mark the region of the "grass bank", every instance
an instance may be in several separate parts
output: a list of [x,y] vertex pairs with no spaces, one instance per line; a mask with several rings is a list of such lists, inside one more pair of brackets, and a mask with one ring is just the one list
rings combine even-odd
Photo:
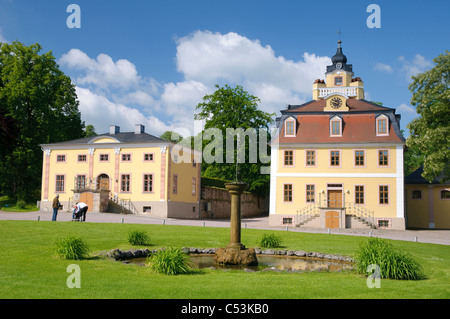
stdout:
[[22,202],[24,203],[18,205],[17,206],[18,202],[16,199],[12,199],[7,196],[0,196],[0,210],[4,211],[13,212],[30,212],[37,211],[40,209],[35,204]]
[[[310,272],[304,273],[266,272],[248,273],[241,271],[228,271],[204,269],[188,275],[169,276],[153,273],[149,268],[112,261],[95,255],[116,248],[124,249],[133,248],[126,239],[129,230],[142,230],[149,234],[152,245],[146,247],[151,249],[170,246],[208,248],[225,246],[229,239],[229,228],[217,228],[159,225],[58,222],[34,221],[0,221],[0,298],[176,298],[190,299],[201,298],[215,299],[222,298],[242,299],[253,298],[273,299],[282,298],[368,298],[450,298],[450,246],[400,241],[390,241],[396,249],[410,254],[423,266],[427,279],[415,281],[403,281],[382,279],[380,288],[369,289],[366,284],[367,278],[354,272]],[[256,247],[264,233],[273,233],[281,238],[283,249],[301,250],[355,256],[361,242],[368,238],[352,236],[242,229],[242,242],[248,247]],[[83,238],[93,252],[90,259],[74,261],[57,259],[53,251],[53,242],[69,233]],[[81,289],[69,289],[66,284],[68,276],[67,267],[72,264],[78,264],[81,272]]]

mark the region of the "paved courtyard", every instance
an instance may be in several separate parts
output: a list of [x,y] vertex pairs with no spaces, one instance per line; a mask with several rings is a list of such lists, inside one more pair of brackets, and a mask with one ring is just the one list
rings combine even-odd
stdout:
[[[450,245],[450,230],[408,230],[404,231],[379,229],[375,230],[339,229],[322,229],[273,226],[269,226],[268,217],[258,217],[254,218],[246,218],[242,219],[242,228],[265,229],[299,232],[324,233],[352,235],[369,237],[370,236],[389,239],[411,241],[415,241],[423,243],[430,243]],[[156,218],[148,216],[126,215],[110,213],[88,213],[86,217],[86,222],[115,223],[140,224],[154,224],[177,225],[195,226],[204,227],[229,227],[230,223],[229,220],[191,220],[167,218]],[[52,212],[46,211],[19,213],[0,211],[0,220],[30,220],[51,221],[52,217]],[[65,212],[59,212],[56,222],[64,222],[71,221],[71,213]]]

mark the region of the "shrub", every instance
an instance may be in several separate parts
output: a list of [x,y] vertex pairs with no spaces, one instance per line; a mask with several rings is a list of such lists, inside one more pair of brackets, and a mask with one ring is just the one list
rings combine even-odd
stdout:
[[148,245],[150,242],[150,237],[143,231],[135,230],[131,230],[128,234],[128,242],[132,245]]
[[26,202],[23,200],[18,200],[16,204],[16,207],[19,209],[24,209],[26,205]]
[[56,255],[60,258],[74,260],[79,260],[85,258],[89,258],[90,250],[86,242],[81,238],[76,237],[73,235],[67,235],[66,237],[62,238],[55,242],[55,249]]
[[176,248],[170,247],[161,250],[151,256],[148,257],[149,266],[153,270],[160,273],[169,275],[188,274],[191,270],[191,265],[189,256],[183,252],[181,248]]
[[260,241],[259,244],[260,247],[265,248],[273,248],[280,247],[281,243],[281,238],[273,234],[263,234],[263,236]]
[[412,280],[418,280],[424,278],[423,270],[420,264],[410,255],[396,251],[391,244],[381,239],[375,238],[370,238],[368,241],[361,244],[360,249],[356,256],[357,265],[357,269],[359,273],[367,274],[367,267],[372,264],[378,265],[380,268],[380,274],[381,278],[391,279]]

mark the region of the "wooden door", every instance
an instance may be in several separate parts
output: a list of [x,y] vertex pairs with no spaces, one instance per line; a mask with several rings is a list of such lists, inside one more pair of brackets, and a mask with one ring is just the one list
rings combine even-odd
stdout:
[[328,190],[328,207],[332,207],[341,208],[342,206],[342,190]]
[[97,189],[100,190],[110,190],[109,185],[109,176],[105,174],[101,174],[98,178],[98,182]]
[[88,212],[92,212],[93,210],[93,194],[91,193],[84,193],[80,194],[80,202],[83,202],[88,205]]
[[325,213],[325,219],[326,223],[325,224],[326,228],[331,228],[331,229],[335,228],[339,228],[339,212],[335,211],[329,211]]

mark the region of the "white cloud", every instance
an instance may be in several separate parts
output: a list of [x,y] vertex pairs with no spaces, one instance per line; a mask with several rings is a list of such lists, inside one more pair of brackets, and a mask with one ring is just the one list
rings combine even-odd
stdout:
[[418,115],[415,108],[407,105],[403,103],[397,107],[397,112],[402,114],[412,116],[416,116]]
[[[259,40],[252,40],[232,32],[226,34],[214,33],[207,31],[199,31],[178,40],[177,53],[176,58],[178,71],[183,73],[186,80],[193,80],[201,82],[208,86],[223,81],[241,85],[247,90],[260,93],[260,98],[263,104],[274,103],[273,108],[279,111],[280,105],[293,104],[291,98],[298,101],[297,95],[301,95],[302,99],[310,99],[312,94],[312,85],[315,79],[323,77],[327,65],[331,64],[330,57],[319,57],[314,54],[304,53],[303,60],[297,61],[287,60],[281,56],[276,56],[274,51],[269,45],[263,46]],[[279,95],[284,91],[285,95]]]
[[94,85],[99,88],[104,89],[109,87],[126,89],[138,85],[140,81],[135,65],[127,60],[121,59],[114,62],[111,57],[105,54],[99,54],[96,59],[92,59],[85,53],[77,49],[71,49],[68,53],[63,55],[59,61],[61,64],[73,69],[83,71],[83,76],[77,78],[76,80],[79,85]]
[[392,73],[393,71],[392,67],[389,65],[381,63],[380,64],[379,62],[375,64],[374,69],[374,70],[381,71],[389,73]]
[[214,33],[207,31],[198,31],[177,40],[176,66],[178,71],[184,76],[184,81],[161,83],[149,76],[140,75],[136,66],[131,62],[125,59],[114,60],[106,54],[99,54],[95,59],[78,49],[72,49],[59,59],[60,65],[69,71],[76,84],[83,118],[87,124],[93,124],[98,132],[108,130],[108,126],[113,124],[132,128],[134,124],[144,124],[157,133],[176,127],[184,127],[192,131],[194,123],[195,106],[202,101],[203,96],[214,92],[216,84],[240,85],[251,94],[260,98],[261,102],[260,107],[267,112],[277,112],[288,104],[299,104],[311,99],[314,79],[323,78],[327,65],[331,64],[330,58],[308,53],[304,53],[299,61],[288,60],[281,56],[277,56],[269,45],[263,46],[259,40],[253,40],[232,32],[226,34]]
[[160,135],[164,131],[172,129],[174,126],[170,124],[168,125],[164,123],[155,116],[147,116],[135,108],[130,108],[125,105],[112,102],[104,96],[98,95],[85,88],[76,87],[76,91],[80,104],[79,108],[82,115],[82,119],[85,123],[94,125],[97,133],[104,133],[109,131],[109,125],[117,125],[121,127],[121,131],[133,131],[134,125],[137,124],[142,124],[146,126],[146,132],[156,135]]
[[413,59],[412,61],[408,61],[403,55],[398,58],[402,65],[401,71],[405,73],[407,81],[411,82],[411,76],[418,75],[416,74],[421,73],[425,71],[433,66],[433,64],[431,61],[424,59],[426,58],[419,54],[416,54]]

